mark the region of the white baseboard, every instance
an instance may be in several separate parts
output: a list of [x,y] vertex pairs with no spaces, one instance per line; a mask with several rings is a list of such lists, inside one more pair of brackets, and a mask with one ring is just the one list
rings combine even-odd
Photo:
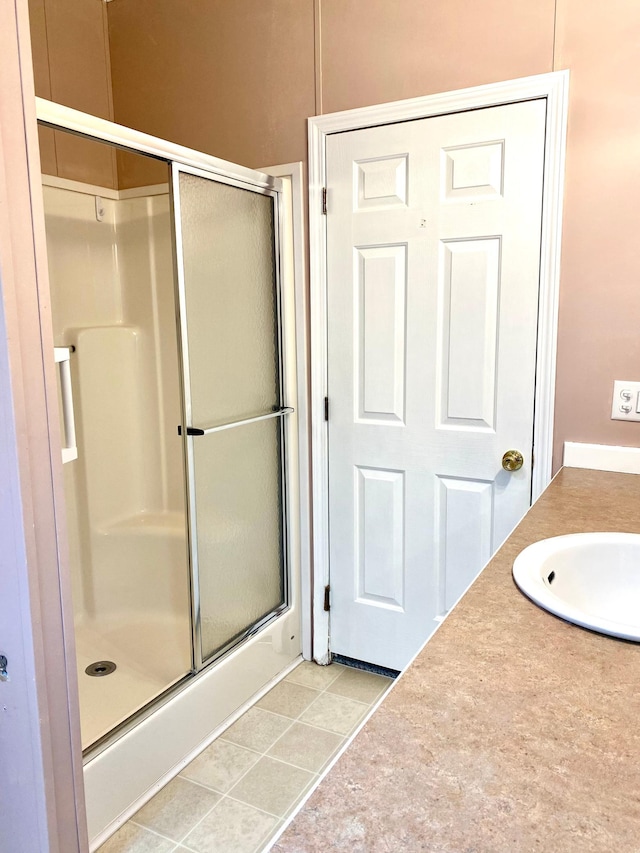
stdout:
[[640,448],[569,442],[565,442],[563,463],[565,467],[575,467],[623,473],[640,474]]

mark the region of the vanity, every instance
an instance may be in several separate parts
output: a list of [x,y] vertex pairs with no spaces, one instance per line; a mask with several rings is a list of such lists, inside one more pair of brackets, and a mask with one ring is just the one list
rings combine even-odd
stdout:
[[588,531],[640,532],[640,476],[566,467],[559,473],[404,674],[273,847],[277,853],[425,851],[432,853],[592,853],[640,851],[640,645],[593,632],[563,621],[532,603],[516,588],[512,576],[513,560],[528,544],[550,537]]

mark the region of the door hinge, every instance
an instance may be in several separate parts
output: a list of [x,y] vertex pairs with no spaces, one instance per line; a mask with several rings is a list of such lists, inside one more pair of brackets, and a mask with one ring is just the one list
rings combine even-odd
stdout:
[[327,215],[327,188],[323,186],[322,193],[322,213],[323,215]]
[[330,585],[326,585],[324,589],[324,611],[329,613],[330,609]]
[[328,397],[324,397],[324,420],[328,422],[329,416],[329,402]]

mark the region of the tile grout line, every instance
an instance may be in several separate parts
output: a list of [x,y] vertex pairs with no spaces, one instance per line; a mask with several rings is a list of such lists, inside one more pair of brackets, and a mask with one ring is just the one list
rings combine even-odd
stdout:
[[186,850],[190,852],[188,853],[199,853],[196,849],[189,846],[180,842],[179,842],[176,848],[170,853],[176,853],[176,851],[181,850]]
[[[295,718],[287,717],[286,715],[261,707],[258,702],[254,707],[272,714],[289,719],[299,720],[301,716],[314,704],[323,693],[329,693],[331,695],[352,701],[370,708],[390,686],[388,685],[381,689],[377,695],[370,701],[364,701],[356,699],[352,697],[329,691],[329,687],[336,683],[345,672],[350,671],[350,668],[339,664],[334,664],[334,666],[338,666],[343,670],[337,676],[321,688],[314,687],[294,681],[289,680],[291,674],[276,685],[272,690],[283,684],[288,683],[311,690],[318,692],[318,695]],[[385,676],[377,676],[381,678],[387,678],[391,684],[394,680]],[[353,669],[352,671],[361,672],[365,674],[371,674],[360,670]],[[270,694],[267,693],[260,701]],[[291,671],[294,674],[297,668]]]
[[178,844],[182,846],[185,840],[197,826],[205,820],[205,818],[209,816],[225,797],[221,796],[219,800],[204,814],[200,820],[199,820],[192,826],[189,829],[179,840]]
[[320,690],[320,692],[324,692],[330,686],[340,677],[347,668],[338,663],[334,665],[342,668],[342,672],[340,672],[330,681],[322,688],[316,688],[302,682],[297,682],[290,679],[290,676],[296,672],[297,666],[289,675],[284,678],[282,683],[287,682],[297,684],[306,688]]
[[[167,841],[173,844],[180,844],[173,839],[137,822],[132,818],[122,825],[124,826],[129,823],[133,824],[139,828]],[[99,853],[100,849],[99,847],[97,852],[95,853]]]
[[[346,734],[327,728],[316,723],[310,723],[300,720],[301,716],[315,704],[319,697],[316,697],[301,713],[296,719],[303,724],[311,726],[320,730],[337,734],[343,737],[349,737],[353,732],[362,718],[362,715]],[[347,699],[348,701],[355,702],[368,710],[378,701],[383,694],[382,689],[371,702],[365,702],[346,696],[340,694],[332,693],[328,694],[343,699]],[[329,691],[326,689],[320,692],[321,694]],[[327,687],[331,686],[335,682],[331,682]],[[389,689],[386,686],[384,690]]]
[[[250,747],[227,740],[224,736],[229,729],[225,730],[217,739],[249,752],[258,757],[255,762],[234,781],[228,792],[223,793],[212,787],[184,776],[180,772],[179,777],[208,791],[219,795],[217,802],[177,841],[136,822],[134,818],[130,819],[131,823],[175,845],[172,853],[182,847],[194,853],[198,852],[184,843],[187,837],[226,799],[246,806],[275,819],[281,825],[296,808],[302,798],[310,795],[322,779],[322,773],[344,746],[345,742],[358,727],[361,718],[346,734],[301,720],[302,715],[325,693],[354,702],[366,709],[370,710],[388,689],[388,685],[383,688],[372,701],[366,702],[329,691],[328,688],[334,684],[348,668],[338,664],[342,671],[321,689],[285,679],[278,684],[288,683],[311,690],[318,693],[306,707],[302,709],[296,717],[292,717],[260,707],[257,703],[252,707],[288,721],[289,725],[276,739],[261,752]],[[292,768],[312,774],[312,778],[308,781],[282,816],[273,813],[231,796],[231,792],[259,762],[263,757]],[[313,771],[267,754],[290,731],[296,722],[314,729],[336,735],[341,738],[341,742],[326,760],[319,771]],[[276,833],[277,823],[263,838],[253,852],[259,853]]]
[[[226,739],[224,736],[229,729],[227,729],[215,740],[223,740],[241,749],[245,749],[255,755],[259,756],[256,762],[237,778],[227,793],[223,794],[215,789],[182,775],[183,780],[190,782],[207,790],[220,794],[220,798],[185,834],[178,842],[174,850],[178,850],[181,846],[190,851],[197,852],[184,843],[187,838],[225,799],[235,802],[253,809],[276,820],[276,825],[270,830],[266,832],[255,848],[254,853],[264,849],[265,845],[273,836],[278,825],[283,823],[284,816],[274,814],[251,804],[252,803],[246,803],[231,796],[230,793],[255,766],[261,758],[270,758],[275,761],[279,760],[267,755],[267,751],[273,747],[292,727],[300,715],[294,718],[290,717],[270,711],[265,708],[260,708],[257,703],[252,707],[286,720],[290,723],[280,736],[262,752],[247,746]],[[312,778],[294,801],[293,806],[288,808],[285,812],[285,816],[289,813],[291,809],[299,800],[318,778],[318,774],[314,773]],[[308,704],[313,704],[318,697],[317,696]],[[319,690],[318,695],[319,697],[325,690]],[[301,770],[305,768],[298,768],[293,765],[287,765]],[[285,679],[284,680],[278,683],[284,683]],[[305,708],[300,713],[304,713]],[[289,762],[280,762],[286,764]],[[336,678],[340,678],[339,674]],[[305,685],[297,685],[301,687]],[[166,839],[171,841],[174,839]],[[242,720],[242,717],[237,718]],[[295,684],[297,682],[290,682]]]
[[[343,673],[339,673],[335,678],[321,689],[315,688],[308,688],[307,685],[298,684],[297,682],[288,682],[314,690],[318,693],[306,707],[301,710],[297,717],[293,718],[267,709],[254,706],[267,713],[271,713],[283,719],[290,721],[290,725],[261,753],[249,747],[229,741],[226,742],[259,756],[258,760],[238,777],[228,791],[224,793],[194,780],[189,780],[187,776],[182,778],[200,785],[206,789],[214,791],[220,794],[221,798],[207,814],[200,820],[204,820],[207,815],[220,804],[225,797],[232,801],[238,802],[251,807],[280,821],[285,819],[287,815],[303,795],[317,784],[319,777],[319,773],[340,749],[349,733],[336,732],[310,723],[301,722],[300,718],[310,706],[314,704],[322,693],[327,692],[327,688],[331,686]],[[276,815],[258,807],[251,803],[248,803],[233,796],[232,792],[250,772],[254,769],[260,758],[266,758],[277,762],[295,769],[310,773],[312,777],[301,790],[299,794],[294,800],[291,806],[289,806],[283,815]],[[305,725],[310,728],[328,732],[341,738],[341,742],[331,754],[326,759],[319,771],[315,770],[311,770],[307,767],[302,767],[280,758],[270,755],[269,752],[291,729],[296,722],[300,722],[301,725]],[[368,708],[372,706],[358,700],[352,700]],[[192,827],[191,832],[200,822],[200,821]],[[220,739],[225,739],[222,734]],[[352,697],[341,697],[349,699]]]
[[[234,801],[242,803],[277,818],[282,821],[285,816],[279,816],[237,798],[232,796],[231,793],[241,782],[255,767],[260,759],[255,763],[242,774],[233,784],[229,790],[222,796]],[[261,754],[261,758],[264,758],[281,763],[294,769],[302,770],[310,773],[317,779],[318,775],[318,771],[311,771],[306,768],[302,768],[272,756],[268,755],[266,750]],[[267,749],[271,749],[293,726],[296,720],[291,720],[291,724]],[[314,780],[313,777],[301,793],[303,793]]]
[[[293,764],[291,762],[281,758],[264,753],[261,757],[266,758],[270,760],[298,770],[302,770],[316,776],[319,772],[308,768]],[[235,787],[256,765],[255,764],[241,775],[229,790],[229,794]],[[343,736],[341,740],[345,740]]]
[[277,830],[284,822],[282,818],[279,818],[276,825],[273,829],[266,832],[250,853],[261,853],[265,850],[266,846],[274,835]]
[[185,842],[189,835],[226,799],[240,804],[256,810],[270,817],[275,818],[278,823],[282,822],[283,818],[265,810],[229,796],[228,794],[223,794],[217,802],[181,837],[180,841],[177,842],[179,846],[183,846],[194,853],[199,853],[196,849],[189,846]]
[[[290,731],[296,722],[321,731],[325,731],[340,737],[342,741],[326,760],[321,769],[322,771],[342,747],[345,741],[355,726],[346,734],[329,730],[313,724],[302,722],[300,718],[319,698],[322,694],[328,692],[328,688],[337,681],[347,668],[341,667],[342,671],[321,689],[311,687],[307,685],[285,679],[281,683],[290,683],[300,687],[316,691],[318,695],[314,697],[308,705],[300,711],[296,717],[290,717],[256,705],[254,707],[260,710],[290,721],[290,725],[260,754],[256,750],[250,750],[255,754],[290,767],[311,773],[312,777],[295,798],[293,802],[285,811],[284,815],[276,815],[252,804],[247,803],[232,796],[232,792],[251,771],[256,766],[257,762],[245,771],[234,783],[227,793],[222,795],[221,799],[216,805],[220,804],[224,798],[246,805],[275,818],[282,823],[296,806],[301,798],[314,789],[320,778],[320,772],[309,770],[268,754],[271,749]],[[259,844],[255,852],[264,849],[264,845],[274,835],[272,830]],[[342,697],[356,702],[365,708],[369,709],[373,703],[367,703],[351,699],[351,697]],[[239,744],[233,744],[242,748],[249,749],[249,747],[243,747]],[[227,743],[234,743],[232,740]],[[197,823],[191,831],[198,825]]]
[[[279,827],[277,824],[275,829],[266,833],[263,837],[258,843],[252,852],[253,853],[261,853],[265,850],[266,846],[274,835]],[[285,820],[281,819],[277,822],[281,826]]]
[[[369,674],[386,679],[392,684],[394,680],[386,676],[380,676],[376,673],[369,673],[366,671],[348,667],[341,664],[332,664],[337,667],[341,667],[342,671],[322,688],[318,692],[323,693],[330,692],[329,687],[333,686],[339,679],[343,675],[347,672],[356,672],[365,674]],[[376,697],[370,702],[365,702],[337,693],[331,692],[331,695],[341,696],[345,698],[371,706],[382,693],[382,688]],[[294,669],[290,675],[285,678],[282,683],[286,682],[296,670]],[[308,687],[308,685],[299,684],[299,686],[304,686]],[[388,689],[389,685],[387,685],[384,690]],[[298,682],[289,681],[293,683],[297,684]],[[319,689],[317,688],[309,688],[312,689]]]
[[[282,719],[286,719],[291,724],[278,736],[274,742],[261,752],[239,743],[226,739],[225,734],[233,727],[230,727],[223,732],[216,740],[222,740],[235,746],[253,753],[262,757],[272,758],[273,757],[268,755],[268,751],[276,745],[284,735],[288,733],[293,726],[295,722],[301,722],[302,725],[307,725],[313,728],[317,728],[320,730],[330,732],[344,738],[349,735],[344,735],[339,732],[333,732],[332,730],[326,729],[311,723],[305,723],[300,720],[301,715],[316,701],[322,693],[326,692],[327,688],[333,684],[343,673],[347,668],[340,664],[336,664],[343,670],[335,678],[321,689],[310,687],[308,685],[300,684],[294,681],[288,681],[289,675],[278,684],[290,683],[313,690],[317,691],[318,695],[299,713],[297,717],[294,718],[260,707],[258,703],[251,707],[269,714],[272,714]],[[232,788],[242,780],[250,771],[255,765],[249,768],[236,780],[232,786]],[[308,770],[306,768],[302,768],[280,759],[273,759],[283,761],[281,762],[298,769]],[[190,781],[186,776],[181,777]],[[291,671],[294,673],[298,667]],[[301,666],[304,662],[303,660],[299,666]],[[210,790],[215,790],[217,789],[210,788]],[[278,685],[271,689],[275,689]],[[265,696],[270,694],[266,693]],[[348,696],[343,698],[349,698]],[[358,701],[357,699],[352,701]],[[365,704],[364,702],[359,704]],[[370,703],[369,705],[366,707],[370,707]],[[242,720],[242,717],[238,718]],[[215,744],[215,741],[211,742]],[[312,770],[307,772],[313,772]],[[225,794],[221,795],[225,797]],[[216,791],[218,793],[222,792]]]
[[[259,709],[278,716],[295,721],[299,721],[307,725],[311,725],[318,728],[321,728],[326,731],[333,731],[311,723],[306,723],[301,720],[302,715],[308,711],[313,704],[315,704],[323,693],[329,693],[328,688],[341,676],[339,676],[319,691],[318,688],[306,688],[316,690],[318,694],[295,718],[289,717],[259,706],[260,705],[253,706]],[[380,690],[376,697],[372,701],[367,702],[331,692],[330,695],[350,701],[354,702],[367,708],[371,708],[374,703],[379,699],[384,690]],[[300,685],[295,682],[288,682],[304,687],[307,685]],[[340,734],[338,731],[333,733]],[[383,689],[388,689],[388,686]]]
[[[324,762],[319,770],[311,770],[310,768],[299,765],[278,757],[266,753],[264,757],[280,762],[295,769],[300,769],[318,776],[326,764],[336,753],[342,746],[346,738],[347,737],[336,732],[332,732],[307,724],[302,725],[309,725],[310,728],[316,728],[317,730],[333,734],[340,738],[340,744],[333,750],[328,758]],[[275,744],[270,748],[272,749],[277,744]],[[278,743],[280,739],[275,742]]]
[[[227,792],[223,792],[212,786],[194,779],[181,776],[182,780],[198,786],[212,793],[218,794],[220,798],[229,797],[239,802],[245,802],[235,797],[231,797],[231,792],[245,777],[249,773],[254,769],[258,762],[257,761],[235,779]],[[293,764],[286,760],[269,755],[265,753],[260,754],[254,751],[254,755],[258,755],[262,758],[266,758],[270,760],[298,770],[302,770],[316,776],[318,775],[320,771],[311,770],[308,768]],[[272,816],[278,816],[274,814],[249,803],[244,803],[272,815]],[[341,743],[327,760],[328,762],[342,745]],[[343,742],[346,736],[341,736]],[[212,807],[215,808],[219,801]]]
[[[362,725],[362,716],[346,735],[341,735],[342,741],[340,745],[327,760],[321,770],[315,774],[317,778],[302,793],[299,798],[283,817],[281,823],[280,832],[287,821],[291,819],[308,799],[312,796],[315,790],[326,776],[327,770],[333,766],[345,749],[345,743],[348,747],[355,732],[359,731]],[[341,698],[346,698],[365,706],[368,712],[378,704],[393,684],[393,680],[389,678],[389,683],[368,703],[342,696]],[[264,845],[253,853],[260,853],[270,848],[270,843],[280,834],[275,831],[264,841]],[[335,734],[340,734],[314,724],[300,722],[305,725]],[[321,690],[320,694],[328,692],[328,688],[337,681],[340,675]],[[316,697],[305,710],[315,703],[319,697]],[[302,711],[296,720],[299,720],[304,711]],[[340,696],[340,694],[331,693],[331,695]]]
[[[260,812],[274,818],[279,822],[283,821],[283,816],[279,816],[260,808],[231,796],[230,793],[255,766],[259,762],[260,758],[270,757],[272,756],[267,756],[266,750],[260,753],[256,750],[254,750],[231,741],[225,741],[242,749],[246,749],[259,757],[256,762],[239,776],[234,782],[228,792],[223,793],[202,783],[183,776],[183,780],[191,782],[208,791],[220,794],[220,799],[199,819],[185,834],[177,843],[181,846],[189,846],[187,845],[182,845],[185,840],[214,810],[226,798],[230,800],[255,809]],[[289,721],[290,725],[282,733],[280,737],[290,730],[297,718],[293,719],[282,715],[275,715]],[[306,791],[313,780],[313,778],[301,792],[300,797]],[[271,744],[266,748],[269,749],[275,744]],[[318,774],[312,774],[317,778]],[[222,734],[219,739],[223,739]],[[287,764],[287,762],[282,762],[280,763]],[[294,803],[298,801],[297,797]],[[263,711],[267,709],[259,709]],[[268,711],[266,713],[274,713]],[[275,761],[279,759],[271,759]],[[294,767],[296,765],[288,765]],[[302,768],[294,768],[297,769],[304,769]],[[279,739],[278,737],[274,743]]]
[[[279,683],[291,683],[298,686],[317,691],[318,695],[294,718],[256,705],[257,709],[291,721],[290,725],[281,734],[265,751],[261,753],[261,757],[279,761],[284,764],[291,767],[313,773],[318,776],[319,771],[313,771],[280,758],[268,754],[271,749],[288,733],[296,722],[318,730],[319,731],[330,733],[342,738],[342,742],[327,760],[321,769],[325,767],[327,762],[331,760],[338,750],[342,747],[344,740],[350,736],[360,722],[361,718],[345,733],[324,727],[315,723],[310,723],[302,720],[301,717],[320,697],[324,693],[330,692],[327,689],[334,684],[349,668],[338,664],[341,668],[341,672],[321,689],[312,687],[293,681],[288,681],[289,676]],[[371,701],[366,702],[331,692],[330,695],[335,696],[355,702],[368,710],[377,702],[383,692],[389,688],[387,684]],[[231,790],[252,770],[255,764],[238,778],[230,790]],[[240,747],[240,744],[236,744],[232,741],[226,741]],[[252,750],[256,755],[258,750]],[[224,740],[224,734],[220,737]],[[241,747],[243,748],[250,749],[249,747]]]
[[192,780],[189,780],[182,777],[183,781],[192,783],[202,788],[210,793],[215,793],[219,795],[219,798],[207,812],[180,837],[178,841],[174,839],[169,838],[158,833],[146,826],[138,823],[132,818],[128,822],[136,823],[136,825],[153,832],[161,837],[165,838],[181,847],[184,841],[191,832],[208,816],[209,816],[224,798],[224,795],[214,789],[208,787]]
[[252,808],[264,814],[277,819],[278,821],[282,821],[285,817],[282,815],[278,815],[272,812],[267,811],[267,810],[241,800],[228,794],[226,798],[230,800]]
[[217,738],[191,762],[184,767],[178,775],[187,779],[190,777],[183,776],[184,771],[195,761],[202,755],[212,746],[219,741],[224,741],[224,743],[235,747],[241,750],[249,752],[254,755],[261,756],[264,754],[256,749],[231,741],[224,739],[222,735]]
[[[288,682],[309,689],[314,689],[318,691],[318,695],[294,718],[292,724],[276,740],[269,749],[273,748],[285,735],[292,728],[294,721],[311,728],[337,735],[341,738],[341,742],[326,760],[319,771],[311,771],[270,755],[266,751],[263,756],[295,768],[313,772],[314,777],[300,793],[294,802],[280,819],[282,823],[295,811],[302,798],[310,796],[322,779],[322,773],[342,749],[345,743],[357,728],[362,718],[357,721],[346,734],[322,727],[316,724],[306,722],[301,720],[302,715],[316,702],[324,692],[334,696],[351,701],[363,706],[366,710],[370,710],[388,689],[392,680],[382,688],[372,700],[365,702],[333,692],[328,690],[348,668],[341,667],[343,671],[321,689],[310,687],[292,680]],[[272,833],[265,841],[265,847],[260,847],[255,853],[266,848],[266,843],[276,834]],[[267,711],[278,716],[285,716],[273,711]],[[229,799],[235,799],[229,795]]]
[[[222,734],[219,739],[245,749],[247,749],[255,753],[260,755],[264,755],[265,753],[251,748],[225,738]],[[286,720],[292,725],[296,720],[297,718],[288,717],[284,715],[269,711],[265,709],[256,707],[256,711],[257,710],[263,711],[268,714],[273,714],[273,715]],[[287,728],[283,734],[288,730]]]
[[[391,683],[386,688],[370,705],[368,715],[362,720],[358,724],[346,738],[342,746],[325,767],[319,775],[317,787],[322,783],[351,745],[360,732],[365,727],[385,698],[395,685],[397,679],[391,679]],[[271,836],[268,847],[264,847],[259,853],[269,850],[283,834],[314,793],[315,789],[307,792],[297,805],[283,821],[280,829]]]
[[[194,784],[198,785],[206,790],[220,794],[220,798],[214,805],[200,820],[196,822],[180,840],[177,844],[181,845],[191,832],[193,832],[213,811],[225,798],[246,805],[274,818],[278,821],[282,821],[284,816],[279,816],[265,810],[244,802],[230,795],[230,793],[245,777],[256,765],[260,760],[262,758],[271,758],[271,756],[267,756],[267,750],[272,748],[275,743],[290,730],[298,718],[293,718],[280,714],[273,714],[285,720],[289,721],[289,725],[276,740],[274,743],[269,745],[266,749],[261,752],[231,741],[226,740],[224,741],[242,749],[246,749],[259,757],[254,764],[241,774],[234,782],[228,792],[222,793],[213,788],[183,776],[182,778],[186,781],[190,781]],[[263,708],[259,708],[257,704],[253,707],[268,713],[275,713]],[[299,795],[301,796],[314,780],[312,779]],[[218,738],[224,740],[224,733]],[[304,769],[302,768],[295,768],[295,765],[287,765],[293,767],[296,769]],[[319,697],[315,697],[310,704],[311,704]],[[312,774],[317,778],[318,773]],[[318,691],[318,695],[320,695],[322,691]],[[294,803],[296,803],[298,798],[295,799]],[[280,762],[284,764],[288,762]]]
[[229,800],[243,804],[249,806],[254,809],[264,814],[275,818],[279,821],[284,820],[283,816],[274,813],[267,810],[240,800],[236,797],[231,796],[231,794],[225,795]]

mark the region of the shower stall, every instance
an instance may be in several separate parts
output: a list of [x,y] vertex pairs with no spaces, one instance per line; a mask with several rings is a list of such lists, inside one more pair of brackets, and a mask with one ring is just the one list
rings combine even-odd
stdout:
[[280,180],[202,155],[42,101],[38,111],[46,133],[73,134],[81,163],[110,163],[110,186],[43,175],[43,189],[55,351],[59,380],[63,465],[88,816],[93,846],[228,718],[300,655],[295,348],[290,289],[283,284],[284,185]]

